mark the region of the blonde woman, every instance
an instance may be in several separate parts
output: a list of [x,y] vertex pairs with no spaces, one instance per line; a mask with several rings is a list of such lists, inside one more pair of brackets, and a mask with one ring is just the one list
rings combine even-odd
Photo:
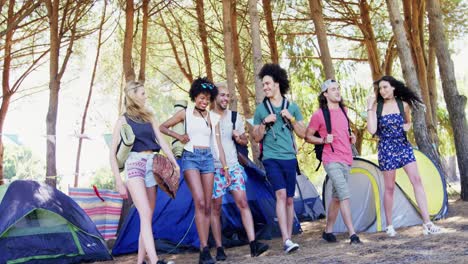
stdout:
[[[147,96],[143,84],[135,81],[131,81],[126,84],[125,93],[125,113],[117,121],[114,128],[110,153],[110,161],[112,172],[115,178],[116,188],[123,198],[128,198],[127,190],[129,191],[134,203],[140,217],[140,230],[137,263],[145,263],[145,258],[148,258],[147,262],[154,264],[165,264],[164,260],[158,260],[155,247],[152,228],[152,218],[155,206],[156,198],[156,183],[152,170],[152,163],[154,152],[158,152],[162,149],[178,172],[179,167],[168,145],[163,138],[152,111],[146,105]],[[135,140],[131,151],[125,164],[125,168],[126,182],[124,183],[120,176],[117,160],[115,155],[120,138],[120,131],[123,124],[130,125],[135,135]]]

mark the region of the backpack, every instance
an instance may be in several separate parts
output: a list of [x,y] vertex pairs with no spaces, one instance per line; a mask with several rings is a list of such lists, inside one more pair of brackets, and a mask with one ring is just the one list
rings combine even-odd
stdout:
[[[323,108],[321,108],[324,118],[326,126],[327,134],[330,134],[332,130],[331,123],[330,112],[327,106]],[[314,150],[316,157],[320,162],[315,171],[318,171],[322,163],[322,157],[324,146],[324,144],[320,143],[322,144],[314,144]],[[347,121],[348,121],[348,131],[351,136],[351,131],[349,119],[346,112],[342,106],[340,104],[340,108],[345,116]],[[315,137],[321,137],[318,131],[317,130],[314,134]],[[332,144],[330,142],[330,146],[333,153],[334,149]]]
[[[401,115],[403,119],[403,122],[406,123],[406,117],[405,115],[403,102],[401,99],[397,98],[395,98],[396,101]],[[382,115],[383,107],[383,100],[378,100],[377,103],[377,107],[376,111],[377,117],[377,122]],[[406,141],[407,139],[406,130],[405,132],[404,130],[404,134]],[[378,129],[378,126],[377,127]]]
[[[248,155],[249,153],[247,145],[242,145],[238,143],[233,139],[237,152],[238,160],[241,165],[246,166],[248,162]],[[233,126],[233,130],[237,129],[236,128],[236,124],[238,112],[234,111],[231,111],[231,121]]]
[[[290,121],[286,118],[282,117],[284,124],[282,129],[286,128],[290,131],[295,152],[297,153],[297,147],[295,141],[295,139],[293,133],[293,126]],[[274,114],[273,108],[269,99],[265,97],[263,101],[263,105],[267,110],[269,114]],[[287,98],[283,96],[281,110],[288,109],[289,105],[289,102]],[[259,152],[260,150],[259,160],[262,160],[263,156],[263,140],[265,139],[262,139],[259,144]],[[266,126],[265,130],[267,131],[269,129],[273,126],[273,123],[267,123]],[[276,136],[273,129],[273,135],[276,139]]]

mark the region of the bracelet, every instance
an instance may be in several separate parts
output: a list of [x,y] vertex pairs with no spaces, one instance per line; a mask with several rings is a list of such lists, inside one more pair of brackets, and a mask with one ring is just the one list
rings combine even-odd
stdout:
[[228,172],[229,167],[228,166],[224,166],[226,167],[223,167],[223,170],[226,172]]
[[325,144],[326,140],[326,136],[325,138],[322,138],[322,144]]
[[367,112],[369,111],[373,111],[372,108],[369,108],[368,107]]
[[263,119],[261,123],[261,124],[266,126],[266,123],[264,119]]
[[295,116],[294,118],[293,116],[290,120],[290,121],[293,126],[296,122]]

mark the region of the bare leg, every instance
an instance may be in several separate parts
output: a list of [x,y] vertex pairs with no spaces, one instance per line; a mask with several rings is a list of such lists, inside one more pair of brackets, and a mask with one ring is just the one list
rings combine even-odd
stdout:
[[333,231],[333,227],[336,221],[340,207],[340,201],[336,198],[332,198],[332,200],[329,205],[326,222],[326,233],[332,233]]
[[232,191],[231,193],[233,196],[237,206],[239,208],[243,225],[246,231],[249,242],[254,241],[255,239],[254,223],[250,208],[247,201],[246,192],[244,191],[239,190],[237,191]]
[[287,225],[287,229],[288,237],[290,238],[292,237],[292,233],[294,218],[295,211],[294,210],[294,201],[293,197],[287,197],[286,204],[286,209]]
[[396,173],[395,169],[390,171],[383,171],[384,177],[385,190],[384,193],[384,207],[386,219],[387,226],[392,225],[392,215],[393,203],[393,199],[395,184],[395,177]]
[[152,264],[156,263],[158,260],[156,253],[152,231],[152,210],[150,205],[148,196],[146,190],[145,184],[143,179],[139,178],[134,178],[127,181],[127,186],[139,215],[140,217],[140,233],[142,236],[143,244],[149,259]]
[[221,223],[220,221],[222,202],[222,197],[218,197],[220,198],[212,199],[211,221],[211,227],[212,233],[216,243],[216,247],[222,247]]
[[418,169],[416,162],[412,162],[404,166],[404,169],[410,180],[413,186],[414,194],[415,192],[415,197],[419,207],[424,224],[430,222],[430,218],[429,216],[426,196],[424,188],[419,174]]
[[350,236],[351,236],[356,233],[355,232],[352,221],[352,215],[351,215],[349,199],[345,199],[345,200],[340,201],[340,208],[341,214],[343,218],[344,222],[348,229],[349,235]]
[[276,205],[276,212],[280,229],[281,234],[282,236],[283,242],[290,238],[288,233],[287,222],[286,202],[287,198],[286,195],[286,191],[285,189],[281,189],[276,191],[276,200],[277,198]]
[[[146,191],[149,203],[151,210],[151,214],[153,217],[156,203],[156,194],[157,196],[156,190],[157,186],[153,186],[153,187],[146,188]],[[144,259],[146,255],[146,251],[144,247],[143,241],[141,233],[140,232],[139,239],[138,252],[137,263],[143,263]]]

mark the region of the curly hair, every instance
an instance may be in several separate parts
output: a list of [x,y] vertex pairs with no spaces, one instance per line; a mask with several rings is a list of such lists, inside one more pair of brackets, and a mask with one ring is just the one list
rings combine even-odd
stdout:
[[196,97],[200,94],[202,93],[208,95],[210,95],[210,101],[213,102],[218,94],[218,88],[206,77],[199,77],[192,82],[191,87],[189,91],[189,95],[192,101],[193,102],[194,102]]
[[415,92],[414,92],[406,86],[403,82],[398,80],[391,76],[383,76],[378,80],[374,82],[375,90],[377,101],[382,101],[384,100],[379,91],[379,86],[380,82],[385,81],[389,82],[390,85],[395,88],[394,93],[395,98],[399,98],[401,100],[406,102],[412,107],[413,107],[418,103],[423,104],[423,102]]
[[258,75],[260,79],[262,79],[266,76],[268,76],[272,77],[273,81],[279,83],[280,91],[281,95],[284,95],[289,91],[290,87],[287,72],[277,64],[270,63],[266,63],[261,69]]
[[150,122],[154,115],[151,109],[144,105],[142,105],[137,101],[136,96],[137,91],[141,88],[144,89],[144,85],[142,83],[134,81],[130,81],[126,83],[125,92],[125,96],[124,101],[125,111],[128,116],[133,117],[137,119],[140,119],[146,122]]

